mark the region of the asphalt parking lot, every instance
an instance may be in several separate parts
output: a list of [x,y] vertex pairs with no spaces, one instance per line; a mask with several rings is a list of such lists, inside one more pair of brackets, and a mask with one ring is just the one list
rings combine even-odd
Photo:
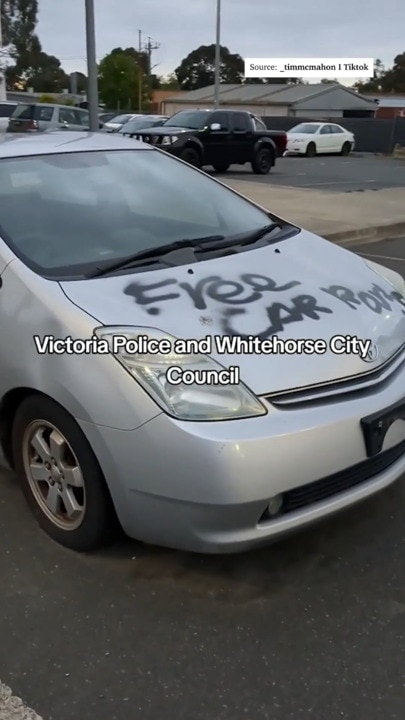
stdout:
[[405,160],[398,160],[388,157],[364,154],[346,157],[334,156],[320,156],[313,158],[291,156],[278,159],[270,174],[266,176],[255,176],[248,165],[240,167],[233,166],[225,176],[231,178],[273,184],[280,186],[292,186],[300,188],[310,188],[318,190],[348,192],[405,187]]
[[[239,556],[205,557],[141,546],[127,540],[96,556],[75,555],[52,543],[38,530],[10,473],[0,475],[0,526],[3,534],[0,550],[0,679],[46,720],[156,720],[169,717],[178,720],[364,720],[404,720],[405,589],[404,556],[405,544],[405,483],[400,482],[374,498],[318,526],[271,547]],[[405,238],[352,247],[365,256],[405,274]],[[0,714],[1,720],[23,720],[24,714]]]

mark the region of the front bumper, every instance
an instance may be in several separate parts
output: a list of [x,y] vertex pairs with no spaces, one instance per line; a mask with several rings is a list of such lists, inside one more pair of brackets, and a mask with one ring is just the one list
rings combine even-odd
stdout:
[[[162,413],[135,431],[121,431],[81,422],[81,426],[94,450],[106,477],[121,524],[128,535],[144,542],[197,552],[221,553],[241,551],[268,543],[274,538],[312,523],[368,497],[399,479],[405,472],[405,421],[397,421],[387,433],[381,454],[368,462],[360,422],[361,418],[383,410],[403,398],[405,390],[405,366],[401,367],[382,390],[361,396],[310,405],[304,404],[298,409],[277,409],[269,406],[269,414],[260,418],[216,423],[187,423],[174,421]],[[281,494],[294,499],[289,511],[272,518],[265,515],[270,499]],[[337,472],[344,481],[336,482]],[[318,480],[316,493],[312,484]]]

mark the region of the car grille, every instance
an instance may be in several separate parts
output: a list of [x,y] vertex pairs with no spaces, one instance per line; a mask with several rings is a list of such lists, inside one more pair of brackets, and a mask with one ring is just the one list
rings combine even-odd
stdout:
[[302,403],[308,405],[312,403],[330,403],[343,397],[361,393],[374,392],[384,384],[394,379],[399,372],[403,371],[405,363],[405,348],[403,347],[385,363],[377,368],[354,377],[342,379],[317,385],[308,386],[264,395],[262,399],[281,409],[294,409]]
[[[356,487],[360,486],[373,479],[400,459],[405,456],[405,440],[398,445],[362,462],[322,479],[288,491],[283,495],[283,504],[277,517],[295,512],[300,509],[328,499]],[[262,517],[262,521],[268,521],[276,518],[271,518],[265,513]]]

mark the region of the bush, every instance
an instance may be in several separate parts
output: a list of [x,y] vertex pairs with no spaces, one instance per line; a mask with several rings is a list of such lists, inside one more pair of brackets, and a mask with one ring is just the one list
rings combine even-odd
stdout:
[[39,103],[43,103],[50,104],[48,103],[54,104],[56,101],[54,96],[47,94],[45,94],[41,96],[40,97],[38,100]]

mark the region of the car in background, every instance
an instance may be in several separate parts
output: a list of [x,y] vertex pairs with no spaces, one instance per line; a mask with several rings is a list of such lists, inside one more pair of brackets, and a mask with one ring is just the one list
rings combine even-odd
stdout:
[[341,126],[335,123],[311,122],[305,122],[297,125],[290,129],[287,133],[287,145],[285,154],[304,155],[308,157],[313,157],[319,154],[331,154],[338,153],[342,155],[347,155],[355,148],[355,138],[353,134]]
[[107,133],[59,132],[22,136],[0,144],[0,328],[0,447],[20,482],[35,518],[50,537],[73,550],[90,551],[111,539],[118,520],[125,532],[139,541],[189,551],[211,553],[236,552],[260,546],[367,498],[400,479],[405,469],[405,281],[400,275],[279,217],[264,208],[206,174],[146,143]]
[[121,129],[123,125],[131,120],[137,118],[144,116],[141,114],[135,114],[127,113],[125,114],[117,115],[110,120],[104,123],[103,129],[108,132],[117,132]]
[[165,121],[169,119],[168,116],[150,115],[148,116],[139,117],[131,120],[124,124],[118,132],[124,136],[133,137],[135,136],[138,130],[146,129],[152,127],[160,127]]
[[99,114],[99,118],[100,122],[104,125],[112,120],[117,116],[117,112],[103,112]]
[[89,129],[89,113],[87,110],[65,105],[34,103],[22,103],[17,105],[9,120],[7,132],[12,133],[41,132],[61,129],[66,130],[81,131]]
[[17,102],[10,102],[4,101],[0,103],[0,132],[6,132],[10,118],[15,109],[18,104]]

